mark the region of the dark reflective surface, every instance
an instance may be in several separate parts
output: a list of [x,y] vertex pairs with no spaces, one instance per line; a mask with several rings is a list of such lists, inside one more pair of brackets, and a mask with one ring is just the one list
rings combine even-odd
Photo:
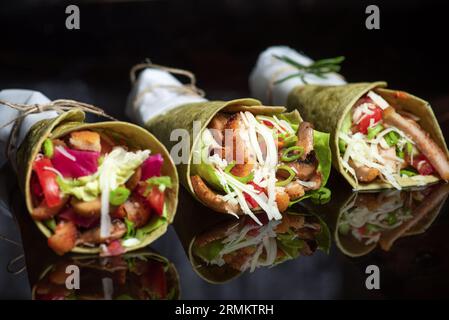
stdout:
[[[80,32],[70,32],[64,28],[64,5],[51,6],[55,1],[23,1],[5,2],[0,11],[0,23],[4,44],[0,56],[1,75],[0,88],[24,88],[40,90],[51,99],[70,98],[98,105],[117,118],[124,119],[124,105],[130,89],[128,74],[130,67],[148,57],[159,63],[192,70],[210,99],[230,99],[248,96],[247,79],[260,51],[271,45],[286,44],[317,58],[346,55],[342,71],[348,82],[387,79],[391,87],[408,91],[430,101],[447,140],[449,129],[449,113],[447,44],[438,37],[447,30],[447,2],[408,1],[406,5],[389,1],[378,1],[382,11],[381,30],[367,31],[364,24],[366,3],[362,1],[292,1],[264,0],[252,6],[245,1],[201,1],[157,1],[101,4],[91,1],[82,5],[82,26]],[[180,203],[175,228],[171,226],[166,234],[151,246],[175,265],[180,277],[181,299],[233,298],[301,299],[310,298],[360,298],[449,297],[449,244],[447,240],[449,227],[449,205],[447,200],[424,233],[398,238],[388,252],[377,247],[354,259],[343,254],[333,240],[329,255],[317,250],[314,255],[287,261],[272,268],[260,268],[220,285],[210,284],[195,273],[183,247],[190,235],[178,228],[192,221],[198,231],[217,215],[205,211],[184,194]],[[59,259],[46,249],[45,238],[38,233],[25,211],[17,212],[17,223],[4,209],[0,214],[0,234],[16,242],[21,242],[21,229],[24,247],[0,239],[0,298],[31,299],[31,288],[43,269],[31,267],[30,263],[39,263],[44,269]],[[333,235],[342,206],[352,195],[350,187],[332,171],[330,187],[333,191],[333,200],[325,206],[317,207],[309,203],[306,207],[326,219]],[[368,291],[365,286],[365,268],[372,264],[379,266],[381,274],[381,289]],[[10,175],[0,182],[2,194],[16,195],[16,204],[21,204],[21,195],[14,186],[16,179]],[[25,249],[27,262],[18,258],[10,271],[19,271],[25,264],[30,268],[15,275],[6,270],[8,263],[21,255]],[[182,220],[191,215],[191,221]]]
[[[30,280],[32,287],[32,299],[40,300],[140,300],[179,299],[179,279],[175,268],[169,261],[151,250],[138,251],[119,256],[102,258],[94,256],[83,255],[60,257],[56,259],[42,259],[48,263],[55,260],[45,268],[41,268],[40,264],[36,267],[36,260],[28,261],[27,268],[30,275],[40,271],[39,278]],[[79,280],[74,279],[79,274]]]
[[[171,261],[179,274],[179,284],[172,272],[164,292],[171,292],[171,297],[177,297],[178,284],[185,299],[237,298],[303,299],[368,298],[435,297],[449,296],[449,282],[447,275],[449,264],[449,245],[446,240],[449,224],[447,196],[449,192],[449,184],[436,185],[411,191],[384,191],[380,193],[354,194],[339,177],[334,175],[329,185],[334,191],[332,201],[324,205],[319,205],[309,202],[291,209],[297,213],[316,213],[326,221],[332,236],[332,244],[328,254],[319,249],[308,257],[303,254],[276,261],[275,266],[260,266],[252,272],[249,268],[242,272],[227,266],[210,268],[204,261],[193,260],[193,264],[188,260],[189,247],[195,237],[209,238],[234,223],[227,216],[214,213],[197,203],[185,192],[181,193],[179,210],[174,224],[164,236],[141,254],[153,257],[158,261]],[[14,213],[22,234],[21,238],[15,221],[4,214],[1,215],[1,230],[9,239],[21,241],[24,248],[5,240],[0,241],[2,252],[0,263],[1,298],[29,299],[39,290],[38,298],[57,298],[62,294],[69,298],[99,298],[110,297],[110,284],[114,288],[112,298],[128,298],[125,288],[130,289],[133,298],[151,297],[141,294],[147,286],[155,290],[160,282],[153,271],[153,277],[141,279],[128,269],[134,264],[121,257],[103,260],[92,256],[56,256],[47,248],[45,239],[38,231],[22,206],[20,192],[11,186],[7,193],[12,194]],[[344,221],[343,216],[360,209],[366,216],[379,215],[379,211],[388,213],[405,211],[411,216],[388,230],[375,230],[394,239],[390,248],[380,246],[380,240],[373,245],[363,246],[360,251],[360,241],[352,236],[345,240],[352,232],[341,233],[336,225]],[[69,263],[79,265],[81,274],[81,289],[74,294],[48,280],[60,281],[61,268]],[[366,267],[373,264],[380,268],[380,290],[369,290],[365,288]],[[124,274],[128,275],[125,286],[120,285]],[[153,249],[157,250],[162,256],[153,256]],[[24,251],[26,256],[22,259],[15,259]],[[130,254],[134,259],[140,253]],[[24,265],[27,271],[19,272]],[[151,264],[148,270],[156,270]]]

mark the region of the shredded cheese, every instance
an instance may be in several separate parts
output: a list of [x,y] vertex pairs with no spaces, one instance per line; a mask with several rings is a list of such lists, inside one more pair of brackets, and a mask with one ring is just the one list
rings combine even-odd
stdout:
[[369,91],[367,95],[370,98],[382,109],[384,110],[389,107],[389,106],[388,102],[384,100],[381,96],[372,91]]

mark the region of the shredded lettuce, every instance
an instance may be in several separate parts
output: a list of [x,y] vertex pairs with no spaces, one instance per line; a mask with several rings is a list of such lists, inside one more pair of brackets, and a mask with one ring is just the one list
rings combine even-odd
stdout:
[[100,189],[104,189],[107,184],[109,190],[113,190],[127,181],[134,173],[137,168],[148,158],[150,151],[148,150],[141,150],[134,152],[127,152],[123,147],[116,147],[108,154],[105,157],[102,164],[98,170],[100,186]]
[[97,174],[83,177],[76,179],[68,179],[57,176],[57,182],[62,192],[67,195],[71,195],[79,199],[87,202],[92,201],[98,197],[100,193],[99,183]]

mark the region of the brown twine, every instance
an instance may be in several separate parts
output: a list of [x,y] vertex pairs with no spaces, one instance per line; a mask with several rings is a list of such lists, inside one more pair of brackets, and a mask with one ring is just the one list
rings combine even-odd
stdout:
[[[20,255],[14,258],[9,261],[6,268],[8,273],[10,273],[14,275],[17,275],[23,272],[26,268],[26,266],[22,266],[21,268],[14,268],[16,267],[16,263],[21,260],[24,256],[25,255],[21,254]],[[3,240],[12,244],[18,247],[22,248],[22,246],[20,243],[5,236],[0,234],[0,240]]]
[[0,105],[5,105],[16,110],[20,111],[20,115],[14,119],[0,126],[0,130],[12,124],[13,126],[7,142],[5,152],[12,165],[15,166],[15,162],[12,158],[14,151],[15,142],[16,142],[21,124],[25,117],[31,114],[40,113],[46,111],[55,111],[59,113],[70,110],[79,109],[85,112],[93,114],[107,118],[116,122],[117,119],[107,114],[103,109],[89,104],[73,100],[59,99],[60,100],[55,100],[45,104],[27,104],[11,103],[6,101],[0,100]]
[[26,270],[26,265],[24,265],[20,268],[17,268],[16,270],[16,264],[21,260],[25,258],[24,255],[25,254],[21,254],[16,257],[10,260],[8,264],[7,265],[7,272],[12,274],[14,275],[18,275],[22,273],[22,272]]
[[172,85],[156,85],[148,86],[137,95],[133,102],[133,107],[137,108],[138,104],[144,95],[145,94],[152,91],[157,88],[166,88],[172,90],[176,92],[199,96],[204,98],[205,92],[201,89],[196,86],[196,79],[195,74],[187,70],[169,67],[152,63],[149,59],[146,59],[146,62],[135,65],[131,68],[130,73],[130,80],[132,84],[135,84],[137,78],[136,74],[140,71],[146,68],[151,68],[161,70],[176,75],[180,75],[189,78],[189,83],[180,86]]

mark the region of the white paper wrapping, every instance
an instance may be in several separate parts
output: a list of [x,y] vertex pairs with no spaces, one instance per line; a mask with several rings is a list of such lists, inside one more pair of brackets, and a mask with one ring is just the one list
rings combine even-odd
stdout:
[[[51,101],[47,97],[38,91],[18,89],[9,89],[0,91],[0,100],[1,100],[13,103],[26,104],[45,104]],[[41,113],[31,114],[25,117],[22,122],[17,140],[15,144],[15,150],[19,147],[31,127],[37,122],[44,119],[53,118],[59,115],[54,111],[46,111]],[[6,151],[7,143],[13,127],[13,122],[9,125],[0,129],[0,168],[8,161]],[[20,111],[16,110],[4,105],[0,104],[0,127],[20,116]]]
[[[274,46],[268,48],[260,54],[257,63],[252,72],[249,79],[249,84],[252,96],[260,100],[266,104],[282,106],[286,104],[289,93],[296,87],[305,84],[298,76],[278,84],[274,84],[274,82],[294,73],[298,71],[294,67],[274,57],[273,55],[286,56],[304,65],[309,65],[313,63],[312,59],[286,46]],[[325,76],[325,79],[320,78],[313,74],[305,74],[305,79],[308,84],[331,85],[341,85],[347,83],[340,74],[332,73]]]
[[163,114],[180,105],[189,103],[207,101],[201,96],[178,90],[174,87],[183,87],[182,83],[169,73],[165,71],[151,68],[145,68],[140,74],[129,96],[126,111],[127,116],[140,125],[144,125],[149,120],[155,116]]

